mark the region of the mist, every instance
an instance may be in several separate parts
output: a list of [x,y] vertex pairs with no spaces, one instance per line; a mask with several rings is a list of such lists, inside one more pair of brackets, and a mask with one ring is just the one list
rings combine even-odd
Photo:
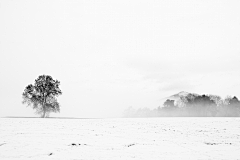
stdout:
[[[177,0],[160,1],[150,0],[142,0],[134,1],[120,0],[112,1],[108,0],[94,1],[60,0],[36,1],[0,0],[0,7],[0,94],[0,117],[10,116],[37,117],[32,109],[21,104],[22,100],[21,95],[25,86],[32,83],[36,77],[43,74],[50,75],[60,81],[63,94],[59,98],[61,112],[57,114],[53,113],[49,117],[81,117],[85,118],[112,117],[121,117],[124,110],[130,106],[139,109],[140,114],[158,109],[162,97],[183,90],[199,93],[212,93],[224,97],[226,93],[239,97],[240,61],[240,9],[239,11],[240,1],[236,0],[229,2],[225,0],[212,0],[208,1],[188,0],[181,1]],[[162,108],[159,112],[168,114]],[[155,110],[154,114],[159,113]]]
[[163,105],[153,109],[145,108],[135,109],[132,107],[127,108],[124,112],[124,117],[239,117],[240,115],[240,103],[239,99],[235,96],[227,96],[227,97],[223,99],[219,96],[215,95],[201,95],[189,93],[188,94],[183,96],[183,95],[179,96],[177,99],[173,100],[169,99],[173,97],[169,97],[163,104]]

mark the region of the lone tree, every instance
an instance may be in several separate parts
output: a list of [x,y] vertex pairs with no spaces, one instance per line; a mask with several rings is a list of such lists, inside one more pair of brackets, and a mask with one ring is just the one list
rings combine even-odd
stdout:
[[62,92],[59,87],[60,83],[58,80],[54,80],[51,76],[47,75],[40,75],[35,81],[34,85],[31,84],[26,87],[22,95],[23,97],[23,104],[27,104],[27,106],[32,106],[34,110],[35,109],[37,114],[40,114],[42,118],[49,117],[50,112],[60,112],[60,106],[56,98],[57,96],[62,94]]

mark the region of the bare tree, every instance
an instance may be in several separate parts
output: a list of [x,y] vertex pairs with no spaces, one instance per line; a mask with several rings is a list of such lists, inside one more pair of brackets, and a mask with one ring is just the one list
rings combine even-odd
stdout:
[[54,80],[51,76],[47,75],[40,75],[35,81],[34,85],[31,84],[26,87],[22,95],[23,97],[23,104],[27,104],[28,106],[32,106],[36,111],[36,113],[41,115],[42,118],[48,117],[51,111],[52,112],[60,112],[60,106],[58,102],[56,97],[62,94],[62,92],[59,87],[60,83],[58,80]]

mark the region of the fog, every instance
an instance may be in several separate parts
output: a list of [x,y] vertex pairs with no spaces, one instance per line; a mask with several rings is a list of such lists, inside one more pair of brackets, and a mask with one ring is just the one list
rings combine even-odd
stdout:
[[61,82],[60,87],[63,93],[58,99],[60,106],[60,113],[52,113],[50,117],[121,117],[125,109],[131,106],[137,109],[148,107],[151,111],[160,106],[162,98],[182,90],[194,93],[211,93],[224,97],[228,94],[240,97],[239,88],[240,73],[239,69],[240,65],[240,19],[239,0],[212,0],[208,1],[190,0],[181,1],[177,0],[160,1],[150,0],[118,0],[114,1],[108,0],[97,1],[93,0],[60,0],[36,1],[0,0],[0,7],[0,105],[0,117],[11,116],[37,117],[32,109],[22,104],[22,93],[28,84],[32,84],[37,77],[43,74],[50,75]]
[[239,117],[240,115],[240,102],[237,97],[233,97],[229,96],[224,99],[223,100],[220,96],[214,95],[202,95],[187,93],[189,94],[179,96],[178,99],[173,100],[169,100],[174,97],[168,97],[170,98],[166,100],[163,105],[158,107],[158,108],[153,109],[145,108],[135,109],[132,107],[127,108],[124,112],[124,117]]

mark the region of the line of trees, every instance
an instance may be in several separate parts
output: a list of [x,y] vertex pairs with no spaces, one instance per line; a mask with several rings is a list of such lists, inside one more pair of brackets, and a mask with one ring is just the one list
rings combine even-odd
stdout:
[[124,112],[124,116],[127,117],[155,117],[178,116],[187,117],[191,116],[198,117],[239,117],[240,115],[240,102],[238,98],[234,96],[233,98],[229,96],[224,99],[223,100],[220,96],[212,95],[199,95],[189,94],[188,96],[184,96],[180,97],[177,101],[168,99],[164,102],[163,106],[161,106],[152,110],[146,108],[135,110],[134,108],[130,107],[126,110]]

